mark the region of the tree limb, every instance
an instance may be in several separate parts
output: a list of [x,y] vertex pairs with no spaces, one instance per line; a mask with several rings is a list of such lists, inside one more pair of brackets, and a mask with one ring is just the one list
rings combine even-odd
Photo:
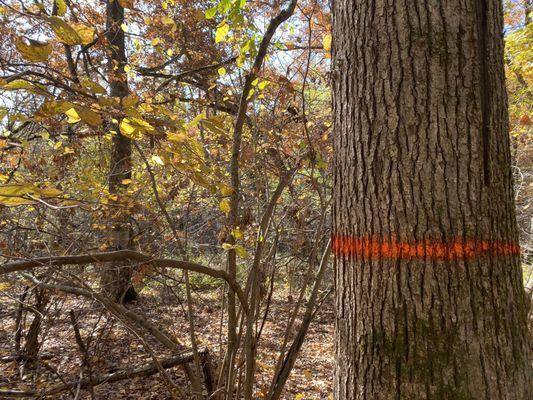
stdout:
[[244,294],[239,284],[225,271],[204,266],[193,262],[169,259],[158,259],[142,253],[131,250],[121,250],[117,251],[78,255],[40,257],[32,259],[7,263],[0,265],[0,275],[15,272],[26,271],[34,268],[46,266],[79,265],[97,263],[123,261],[130,260],[145,263],[150,263],[156,267],[180,269],[204,274],[219,279],[225,280],[236,293],[245,311],[248,310]]

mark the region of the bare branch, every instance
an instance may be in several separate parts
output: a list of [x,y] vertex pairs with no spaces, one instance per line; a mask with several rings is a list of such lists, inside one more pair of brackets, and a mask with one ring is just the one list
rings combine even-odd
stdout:
[[125,261],[127,260],[148,263],[160,268],[170,268],[186,270],[203,274],[216,278],[225,280],[236,293],[246,313],[248,310],[244,294],[239,284],[233,279],[225,271],[204,266],[193,262],[168,259],[157,259],[145,254],[131,250],[121,250],[117,251],[80,255],[59,256],[41,257],[28,260],[6,263],[0,266],[0,276],[12,272],[26,271],[34,268],[46,266],[79,265],[95,263]]

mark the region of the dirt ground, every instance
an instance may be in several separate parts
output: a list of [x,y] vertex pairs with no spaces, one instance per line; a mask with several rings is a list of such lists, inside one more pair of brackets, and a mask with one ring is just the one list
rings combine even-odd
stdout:
[[[46,319],[42,327],[42,343],[40,352],[50,356],[44,363],[22,368],[16,362],[0,363],[0,385],[1,389],[40,390],[61,382],[60,378],[69,381],[87,377],[87,368],[82,365],[82,355],[76,343],[68,312],[72,309],[77,312],[81,334],[87,344],[93,373],[102,373],[144,364],[152,361],[146,346],[148,345],[158,357],[169,356],[168,352],[147,335],[142,338],[132,332],[121,322],[111,317],[94,302],[62,296],[55,294],[49,304]],[[333,363],[333,314],[331,295],[322,305],[312,324],[300,356],[290,377],[283,399],[331,399]],[[273,299],[270,316],[265,325],[259,345],[257,390],[256,397],[260,399],[269,386],[292,300],[289,296]],[[181,302],[174,297],[152,291],[144,290],[140,299],[127,306],[143,314],[152,322],[165,327],[172,334],[186,347],[190,347],[188,324],[184,310],[183,295],[178,293]],[[199,345],[207,347],[215,361],[219,359],[220,349],[220,338],[224,339],[225,326],[221,325],[219,290],[214,290],[194,292],[197,335]],[[95,399],[172,399],[166,380],[159,374],[148,377],[131,379],[113,383],[105,383],[94,388]],[[13,334],[16,302],[12,299],[16,291],[11,289],[0,293],[0,358],[13,354]],[[69,399],[91,399],[88,391],[74,391],[48,398]],[[187,386],[184,375],[179,366],[168,370],[172,380],[180,386]],[[27,327],[32,319],[31,314],[26,323]]]

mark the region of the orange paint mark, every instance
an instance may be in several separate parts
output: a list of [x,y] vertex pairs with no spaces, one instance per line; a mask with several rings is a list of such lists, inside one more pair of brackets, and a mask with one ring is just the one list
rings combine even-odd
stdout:
[[494,241],[467,239],[458,238],[448,241],[428,240],[412,243],[397,241],[392,239],[388,241],[366,238],[356,238],[340,236],[333,236],[333,251],[336,256],[355,256],[373,259],[398,259],[427,258],[444,260],[465,259],[478,257],[484,255],[499,256],[520,255],[520,248],[518,244],[507,241]]

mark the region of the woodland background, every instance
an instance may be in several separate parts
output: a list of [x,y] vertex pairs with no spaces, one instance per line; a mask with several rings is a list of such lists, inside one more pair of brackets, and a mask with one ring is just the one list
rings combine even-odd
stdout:
[[[116,259],[112,265],[128,272],[112,277],[132,283],[139,298],[123,306],[105,302],[95,294],[113,284],[102,272],[109,264],[84,262],[67,269],[41,262],[36,274],[10,273],[0,274],[0,387],[7,398],[20,397],[146,399],[218,396],[206,378],[212,369],[211,384],[246,390],[246,351],[257,351],[254,396],[258,398],[325,399],[331,394],[333,359],[333,312],[329,246],[331,170],[330,23],[328,1],[301,0],[274,33],[265,54],[261,54],[272,23],[291,6],[281,1],[116,0],[126,15],[115,24],[106,21],[106,2],[65,0],[45,1],[0,0],[0,161],[0,259],[5,263],[50,256],[95,254],[117,249],[117,232],[126,236],[127,248],[149,257]],[[533,205],[533,138],[532,134],[533,36],[530,1],[509,0],[505,2],[505,54],[516,200],[526,288],[533,288]],[[238,308],[239,294],[226,284],[231,281],[253,292],[255,348],[243,337],[240,345],[232,345],[231,332],[245,332],[242,309],[231,319],[231,307]],[[174,353],[157,332],[161,332],[189,356],[192,374],[178,368],[165,368],[160,364]],[[98,376],[144,365],[152,366],[151,375],[98,384]],[[117,136],[127,138],[132,153],[117,157]],[[153,259],[187,260],[197,266],[185,270]],[[124,59],[109,34],[110,30],[124,36]],[[221,280],[218,272],[233,260],[236,268]],[[113,83],[128,87],[123,95],[110,95]],[[235,368],[228,367],[227,354],[233,350]],[[81,295],[63,290],[64,286],[86,291]],[[201,377],[201,393],[195,393],[195,379]],[[249,274],[258,265],[258,275]]]

